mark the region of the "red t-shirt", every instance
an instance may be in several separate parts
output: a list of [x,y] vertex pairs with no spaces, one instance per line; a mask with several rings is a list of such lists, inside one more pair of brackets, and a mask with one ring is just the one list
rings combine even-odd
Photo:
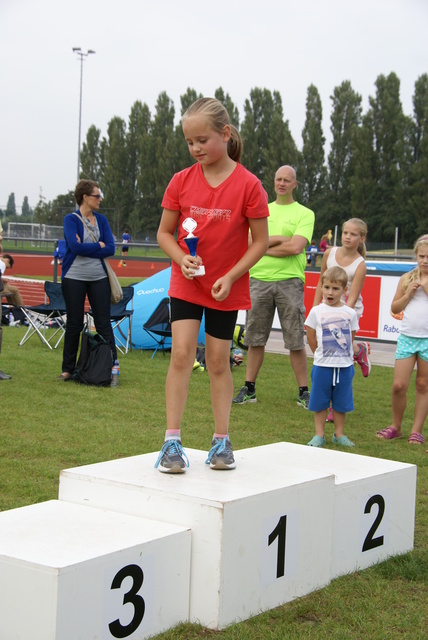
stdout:
[[227,273],[248,250],[249,218],[261,218],[269,216],[267,195],[259,180],[241,165],[237,164],[232,174],[217,187],[211,187],[205,178],[200,164],[194,165],[174,175],[167,188],[162,203],[163,208],[179,212],[177,244],[188,254],[188,249],[184,239],[189,233],[182,228],[183,220],[189,217],[196,221],[197,227],[193,234],[199,238],[197,253],[202,259],[205,267],[205,275],[196,277],[191,280],[185,279],[179,266],[173,262],[172,267],[169,295],[190,302],[206,307],[228,311],[249,309],[251,305],[249,290],[249,273],[245,274],[233,284],[229,296],[222,302],[216,301],[211,294],[212,286],[217,279]]

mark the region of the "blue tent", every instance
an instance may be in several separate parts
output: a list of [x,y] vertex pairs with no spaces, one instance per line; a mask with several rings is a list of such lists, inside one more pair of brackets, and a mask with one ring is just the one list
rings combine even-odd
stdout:
[[[171,268],[167,268],[140,282],[134,285],[133,309],[132,330],[131,341],[133,349],[155,349],[157,345],[153,338],[143,329],[143,326],[163,298],[168,296],[168,292],[171,272]],[[204,330],[204,323],[202,320],[198,342],[205,343]],[[123,322],[122,333],[126,333],[128,328],[127,321]],[[165,345],[166,349],[171,347],[171,340],[166,338]]]

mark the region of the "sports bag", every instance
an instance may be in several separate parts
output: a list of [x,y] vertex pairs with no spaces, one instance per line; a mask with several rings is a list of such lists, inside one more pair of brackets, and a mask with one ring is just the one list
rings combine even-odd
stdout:
[[72,379],[77,382],[89,385],[102,386],[110,386],[112,377],[113,355],[109,345],[102,336],[85,331],[82,336],[80,353],[75,370],[72,375]]

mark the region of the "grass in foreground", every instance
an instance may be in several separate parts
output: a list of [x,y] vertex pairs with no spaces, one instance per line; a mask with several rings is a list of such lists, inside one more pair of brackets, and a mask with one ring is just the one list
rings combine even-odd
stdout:
[[[12,381],[1,381],[2,415],[0,437],[0,509],[4,510],[57,498],[60,469],[160,450],[165,424],[164,384],[170,356],[144,351],[133,351],[121,358],[120,386],[116,389],[87,387],[55,381],[61,369],[62,349],[50,352],[35,336],[21,348],[17,346],[24,329],[4,327],[0,368],[13,375]],[[418,464],[415,545],[414,551],[358,573],[336,579],[326,588],[218,632],[195,625],[185,624],[159,636],[163,640],[198,640],[217,637],[227,640],[276,640],[289,639],[339,640],[425,638],[428,625],[427,609],[428,541],[428,456],[424,447],[407,445],[407,439],[390,442],[376,440],[375,431],[389,423],[391,415],[390,398],[393,370],[374,366],[367,381],[357,371],[354,381],[355,411],[347,417],[346,432],[356,444],[354,453]],[[282,441],[306,444],[313,435],[313,415],[296,406],[296,386],[288,356],[267,354],[257,385],[259,403],[232,407],[230,435],[235,449]],[[213,429],[208,374],[196,372],[192,374],[188,401],[182,425],[183,446],[209,450]],[[403,431],[410,432],[415,387],[412,381]],[[245,377],[245,364],[233,370],[234,386],[237,391]],[[331,426],[325,430],[331,441]]]

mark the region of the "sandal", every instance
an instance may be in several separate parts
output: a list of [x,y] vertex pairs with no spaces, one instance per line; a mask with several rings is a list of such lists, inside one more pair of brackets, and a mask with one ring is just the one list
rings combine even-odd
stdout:
[[315,435],[308,444],[308,446],[316,447],[320,447],[325,446],[326,442],[325,438],[321,436]]
[[353,447],[356,445],[345,435],[343,435],[338,437],[334,434],[333,433],[332,439],[332,443],[347,447]]
[[408,442],[412,444],[424,444],[425,440],[423,435],[418,433],[411,433],[410,438],[409,436]]
[[390,426],[377,432],[377,434],[376,434],[378,438],[387,440],[404,437],[402,433],[397,431],[394,427]]

